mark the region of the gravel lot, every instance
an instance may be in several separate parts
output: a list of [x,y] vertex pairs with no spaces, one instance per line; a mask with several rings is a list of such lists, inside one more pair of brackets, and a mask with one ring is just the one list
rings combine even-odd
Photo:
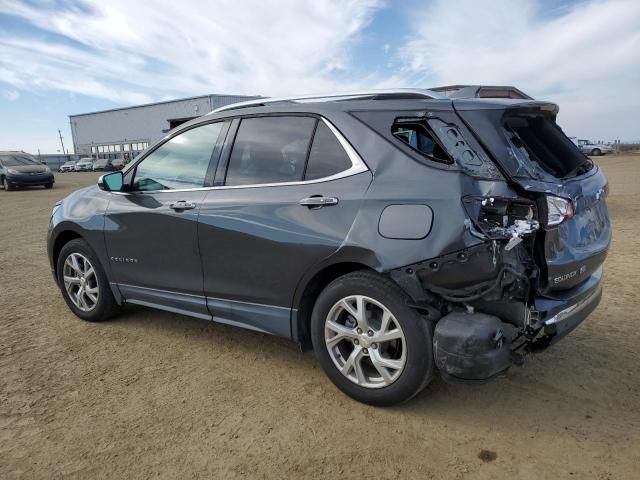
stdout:
[[637,300],[640,275],[640,155],[600,159],[612,185],[609,203],[614,225],[614,241],[607,264],[604,302],[578,330],[541,356],[530,357],[523,368],[512,368],[507,376],[484,386],[452,386],[437,380],[412,402],[384,410],[356,403],[335,389],[320,369],[312,353],[300,353],[295,344],[282,339],[158,311],[132,307],[110,322],[95,325],[78,320],[67,308],[50,275],[45,249],[45,235],[52,204],[73,190],[96,181],[97,174],[57,174],[55,188],[0,193],[0,478],[265,478],[401,478],[558,479],[562,478],[637,479],[640,462],[640,335]]

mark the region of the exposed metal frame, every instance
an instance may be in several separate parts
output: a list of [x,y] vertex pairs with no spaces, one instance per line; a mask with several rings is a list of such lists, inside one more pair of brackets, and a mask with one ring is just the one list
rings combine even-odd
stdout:
[[394,89],[376,89],[348,92],[308,95],[285,97],[276,97],[257,99],[235,103],[218,108],[208,114],[212,114],[230,110],[253,107],[285,102],[302,103],[316,103],[346,100],[365,99],[387,99],[409,97],[416,97],[426,99],[446,99],[447,97],[439,93],[426,89],[400,88]]

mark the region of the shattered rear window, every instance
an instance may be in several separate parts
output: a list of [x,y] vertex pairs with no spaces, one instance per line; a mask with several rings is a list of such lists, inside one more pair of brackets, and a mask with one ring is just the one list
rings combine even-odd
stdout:
[[414,124],[396,123],[392,127],[392,134],[415,150],[428,157],[433,160],[444,163],[452,163],[453,161],[436,139],[435,135],[423,124],[417,123]]
[[560,179],[579,175],[591,169],[593,164],[560,129],[555,122],[541,115],[514,115],[506,118],[504,122],[504,129],[511,148],[512,154],[517,158],[519,166],[518,176],[531,177],[541,179],[549,175]]

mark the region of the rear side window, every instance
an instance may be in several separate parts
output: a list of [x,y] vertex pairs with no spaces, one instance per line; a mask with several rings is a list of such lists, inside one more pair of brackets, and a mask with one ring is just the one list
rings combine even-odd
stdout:
[[310,152],[304,180],[312,180],[331,176],[351,168],[351,162],[346,152],[336,137],[324,122],[319,122],[315,134]]
[[420,124],[413,124],[395,123],[392,127],[392,133],[395,137],[408,145],[415,150],[435,161],[447,163],[452,163],[452,160],[436,139],[435,135],[424,125]]
[[227,171],[225,184],[230,186],[293,182],[302,180],[312,135],[317,120],[311,117],[293,116],[245,118],[240,123],[231,154]]

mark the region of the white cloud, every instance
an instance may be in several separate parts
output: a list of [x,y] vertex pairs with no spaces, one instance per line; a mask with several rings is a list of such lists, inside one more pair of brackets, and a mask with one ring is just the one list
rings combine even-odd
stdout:
[[3,93],[3,97],[7,100],[12,101],[17,101],[20,97],[20,93],[16,90],[8,90]]
[[454,9],[450,1],[436,0],[416,16],[411,37],[401,54],[404,67],[402,75],[416,82],[429,82],[433,85],[456,84],[512,84],[535,97],[557,101],[560,105],[560,122],[568,133],[609,139],[618,138],[636,139],[640,137],[637,116],[640,103],[640,3],[636,0],[620,0],[579,2],[552,15],[542,10],[543,5],[532,0],[511,1],[507,0],[457,2]]
[[56,89],[129,103],[138,103],[161,97],[212,93],[279,94],[334,89],[338,84],[335,74],[349,68],[349,44],[369,22],[379,0],[345,0],[339,3],[320,2],[280,1],[275,9],[272,3],[258,0],[240,2],[232,0],[205,2],[196,0],[176,2],[133,2],[129,0],[85,0],[82,8],[56,6],[56,2],[47,2],[36,7],[14,0],[5,0],[0,6],[0,12],[18,15],[43,30],[65,38],[61,40],[30,38],[0,38],[0,80],[21,88]]
[[557,101],[561,106],[560,122],[568,133],[600,139],[640,139],[637,116],[640,105],[640,2],[636,0],[587,0],[549,10],[540,0],[435,1],[409,7],[407,36],[377,47],[379,58],[366,68],[354,53],[363,38],[375,40],[376,31],[363,32],[384,0],[298,1],[231,0],[166,2],[119,0],[76,0],[63,7],[58,0],[42,0],[37,7],[31,1],[1,0],[0,13],[18,16],[40,29],[40,34],[8,35],[0,28],[0,80],[17,90],[57,90],[131,104],[208,93],[279,95],[372,87],[424,87],[456,83],[513,84],[535,97]]

